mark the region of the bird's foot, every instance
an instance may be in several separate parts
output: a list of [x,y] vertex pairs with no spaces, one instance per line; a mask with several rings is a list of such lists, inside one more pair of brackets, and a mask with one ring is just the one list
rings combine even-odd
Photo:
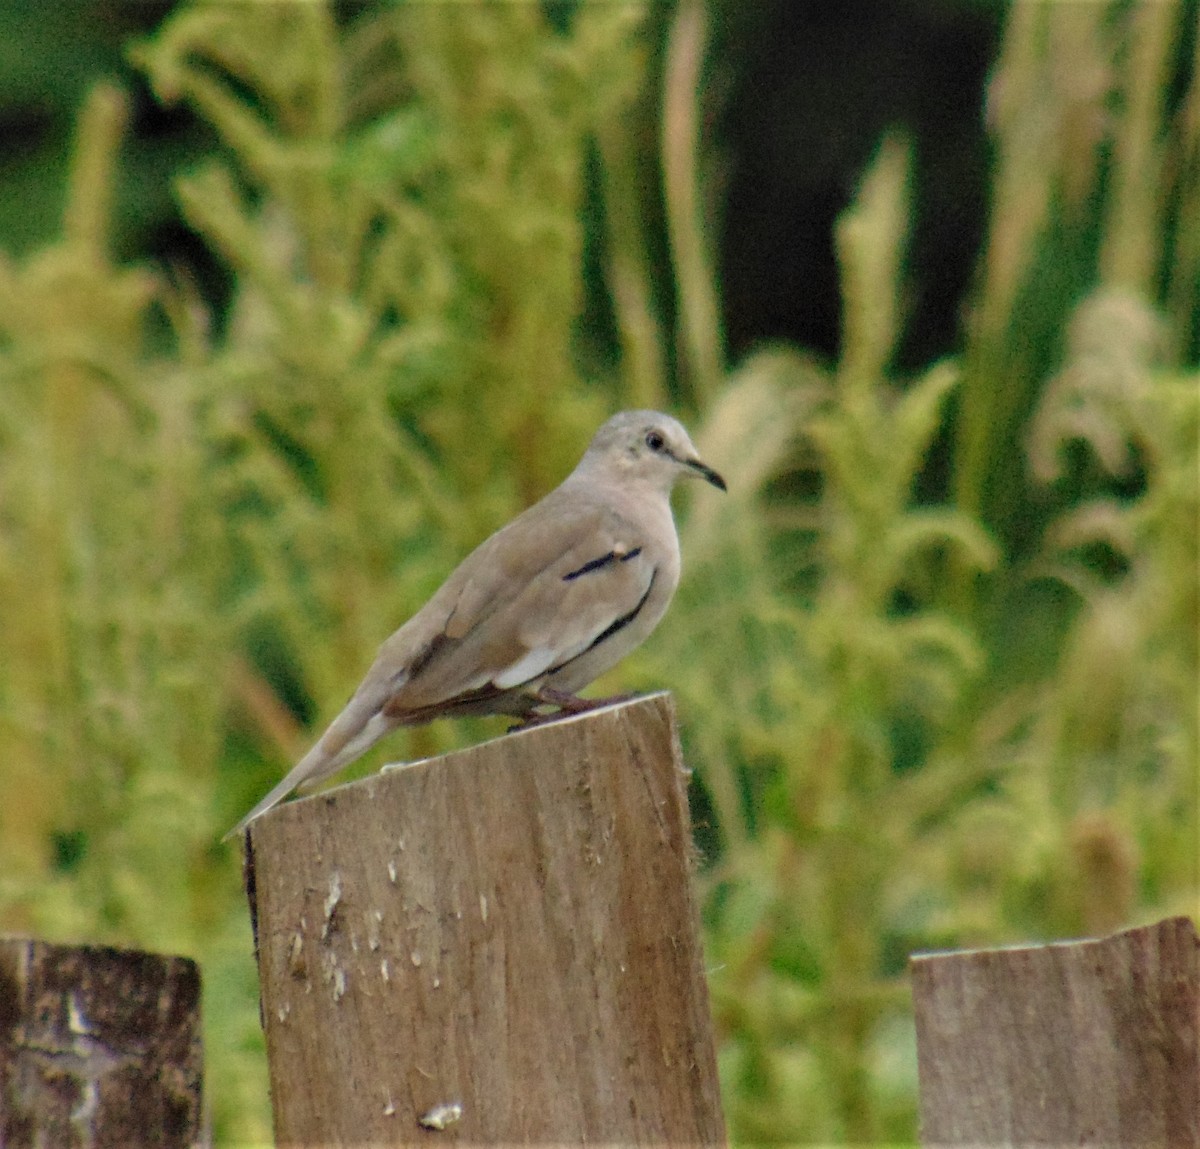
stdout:
[[558,713],[547,716],[551,719],[584,713],[601,708],[632,700],[636,696],[630,692],[596,699],[584,699],[573,694],[548,687],[542,687],[537,693],[538,701],[558,708]]
[[536,703],[557,707],[555,711],[547,713],[540,713],[533,711],[523,717],[520,723],[509,728],[509,733],[528,729],[611,705],[631,700],[636,695],[628,693],[597,699],[584,699],[567,692],[544,686],[536,694]]

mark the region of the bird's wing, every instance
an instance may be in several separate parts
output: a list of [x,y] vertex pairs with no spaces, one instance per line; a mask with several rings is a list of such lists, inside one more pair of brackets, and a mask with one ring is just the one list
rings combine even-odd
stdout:
[[633,522],[600,503],[546,499],[492,537],[467,559],[430,604],[444,619],[438,632],[428,638],[422,658],[389,701],[387,709],[393,715],[447,703],[463,695],[490,687],[500,690],[515,689],[570,661],[589,647],[609,629],[640,609],[654,578],[654,547]]

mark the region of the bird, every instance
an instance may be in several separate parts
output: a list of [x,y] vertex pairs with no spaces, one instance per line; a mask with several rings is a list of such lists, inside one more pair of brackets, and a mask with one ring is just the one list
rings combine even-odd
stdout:
[[445,717],[507,715],[529,725],[588,710],[612,701],[579,698],[577,693],[642,643],[663,618],[679,582],[682,560],[669,497],[678,478],[696,475],[724,492],[726,481],[701,459],[684,426],[672,416],[645,409],[616,413],[599,427],[577,466],[560,485],[485,540],[460,563],[422,609],[384,641],[360,686],[306,755],[226,836],[231,839],[297,789],[308,789],[350,765],[391,731]]

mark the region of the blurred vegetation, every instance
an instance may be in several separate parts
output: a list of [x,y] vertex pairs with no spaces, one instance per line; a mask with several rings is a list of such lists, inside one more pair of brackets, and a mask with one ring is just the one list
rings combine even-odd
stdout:
[[[412,4],[337,14],[325,4],[184,4],[133,51],[160,101],[190,105],[219,143],[175,184],[186,222],[229,270],[229,313],[213,316],[186,274],[124,264],[112,255],[113,188],[129,102],[114,86],[95,88],[80,113],[60,241],[0,262],[0,736],[7,798],[0,810],[0,923],[5,929],[191,953],[204,964],[209,1100],[224,1144],[268,1142],[270,1129],[252,952],[235,855],[216,841],[335,711],[376,648],[474,543],[560,479],[605,413],[633,404],[679,408],[731,494],[683,508],[684,581],[668,621],[608,684],[674,689],[691,764],[712,992],[730,1132],[738,1142],[913,1140],[917,1073],[904,963],[912,950],[1099,932],[1197,908],[1198,454],[1200,427],[1200,90],[1193,10],[1172,4],[1019,5],[1011,11],[987,107],[994,143],[991,216],[958,355],[905,379],[890,368],[904,329],[911,145],[889,134],[837,227],[844,339],[836,365],[783,345],[725,364],[713,250],[714,178],[706,134],[708,14],[699,0],[680,0],[667,28],[636,5]],[[675,298],[664,301],[650,257],[656,194],[627,132],[660,90],[662,195]],[[583,263],[596,257],[618,351],[610,366],[588,351]],[[440,724],[390,739],[386,756],[425,755],[497,731],[496,723]],[[586,195],[599,196],[602,236],[586,232]],[[948,473],[945,498],[928,497],[936,460]]]

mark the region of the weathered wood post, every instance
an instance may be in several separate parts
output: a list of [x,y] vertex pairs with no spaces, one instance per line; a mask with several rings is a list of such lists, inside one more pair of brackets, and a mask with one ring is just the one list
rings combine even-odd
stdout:
[[503,1143],[722,1144],[724,1136],[691,870],[692,851],[686,791],[669,696],[660,694],[502,738],[279,808],[252,826],[247,882],[254,912],[276,1134],[279,1145],[397,1145],[438,1140]]
[[925,1145],[1030,1145],[1159,1146],[1188,1149],[1200,1146],[1200,941],[1192,922],[1182,916],[1094,941],[914,957],[911,967],[916,1011],[922,1140]]
[[0,938],[0,1147],[52,1146],[56,1149],[138,1148],[189,1149],[209,1143],[202,1102],[202,1061],[199,971],[190,959],[94,946],[57,945],[23,938]]

